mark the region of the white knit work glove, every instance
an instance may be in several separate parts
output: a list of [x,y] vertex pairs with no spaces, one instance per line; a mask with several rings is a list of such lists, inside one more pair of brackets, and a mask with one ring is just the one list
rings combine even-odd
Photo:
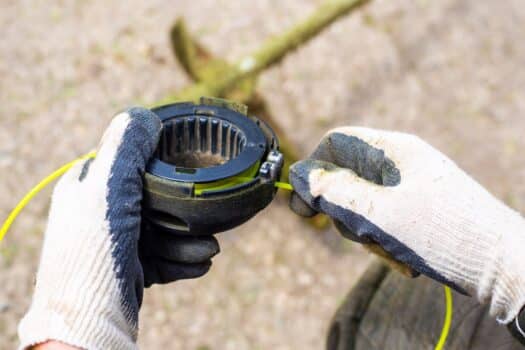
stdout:
[[60,180],[54,190],[32,305],[18,327],[22,349],[51,339],[84,349],[136,349],[138,313],[142,300],[143,288],[154,283],[166,283],[177,279],[197,277],[208,271],[211,263],[210,258],[220,250],[214,237],[170,237],[164,233],[147,231],[141,228],[142,177],[147,162],[156,148],[161,126],[159,118],[152,112],[143,108],[133,108],[116,116],[103,136],[95,159],[77,163]]
[[490,304],[490,312],[502,323],[508,324],[516,317],[525,302],[525,222],[522,216],[499,201],[443,154],[414,135],[354,127],[342,127],[329,132],[309,159],[298,162],[291,167],[290,179],[295,191],[291,203],[291,208],[303,216],[321,212],[330,216],[345,237],[364,243],[376,243],[394,259],[421,273]]

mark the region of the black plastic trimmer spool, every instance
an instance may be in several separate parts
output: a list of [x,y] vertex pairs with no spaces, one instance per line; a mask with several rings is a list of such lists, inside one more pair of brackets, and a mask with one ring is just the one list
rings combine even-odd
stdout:
[[284,158],[278,149],[278,141],[274,133],[266,123],[254,117],[246,115],[247,110],[245,106],[220,99],[201,98],[200,104],[186,103],[176,103],[152,109],[162,121],[163,129],[156,152],[148,164],[144,180],[143,219],[152,229],[165,231],[176,234],[193,235],[213,234],[233,228],[247,221],[270,203],[276,194],[275,181],[279,180]]

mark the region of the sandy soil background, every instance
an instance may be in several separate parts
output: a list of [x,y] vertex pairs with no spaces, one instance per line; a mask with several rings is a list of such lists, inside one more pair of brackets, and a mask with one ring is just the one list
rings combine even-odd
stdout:
[[[326,130],[333,126],[353,124],[415,132],[445,152],[499,197],[522,212],[525,208],[525,137],[525,42],[525,8],[520,0],[499,1],[451,0],[376,0],[357,14],[341,20],[279,65],[263,74],[259,86],[283,128],[306,156]],[[250,52],[269,36],[276,34],[313,10],[320,0],[198,1],[101,1],[1,0],[0,9],[0,214],[2,220],[27,190],[51,170],[94,147],[113,114],[126,106],[150,103],[190,83],[170,54],[167,32],[175,18],[184,15],[192,32],[218,55],[234,59]],[[140,346],[147,349],[322,349],[329,318],[371,258],[357,246],[342,241],[332,229],[319,234],[289,212],[282,197],[247,225],[220,236],[222,251],[208,276],[148,290],[141,316]],[[49,188],[24,211],[0,247],[0,349],[16,347],[16,325],[29,304],[48,207]]]

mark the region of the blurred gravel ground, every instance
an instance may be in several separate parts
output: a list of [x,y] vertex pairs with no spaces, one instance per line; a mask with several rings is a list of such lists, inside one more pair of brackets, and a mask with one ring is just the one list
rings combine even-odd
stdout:
[[[357,15],[342,19],[317,38],[263,75],[259,86],[285,130],[306,156],[325,131],[336,125],[353,124],[415,132],[445,152],[502,199],[522,212],[525,208],[525,137],[525,69],[525,8],[520,0],[501,1],[449,0],[435,1],[376,0]],[[266,37],[276,34],[313,10],[320,1],[306,0],[216,1],[72,1],[2,0],[0,10],[0,218],[4,218],[26,191],[51,170],[94,147],[113,113],[129,105],[150,103],[190,83],[172,58],[166,34],[177,15],[185,17],[191,29],[215,54],[235,60],[258,46]],[[329,318],[371,258],[356,246],[342,242],[332,230],[320,234],[288,212],[282,198],[248,224],[221,236],[222,250],[208,276],[148,290],[141,315],[140,346],[149,349],[322,349]],[[28,307],[48,208],[49,188],[23,212],[0,249],[0,349],[16,347],[16,324]]]

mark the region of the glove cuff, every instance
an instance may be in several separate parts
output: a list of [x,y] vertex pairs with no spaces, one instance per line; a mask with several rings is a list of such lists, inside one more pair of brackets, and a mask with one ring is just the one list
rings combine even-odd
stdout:
[[102,350],[103,349],[138,349],[135,343],[128,334],[108,319],[89,318],[86,313],[80,322],[73,320],[65,309],[60,312],[56,310],[47,308],[41,305],[33,305],[19,325],[20,345],[19,350],[27,349],[35,345],[51,340],[59,341],[69,345],[84,349]]
[[[104,234],[89,235],[93,229],[86,226],[74,233],[59,237],[48,227],[39,270],[37,275],[35,290],[31,307],[20,323],[18,331],[22,348],[50,340],[59,341],[86,349],[131,349],[136,348],[137,325],[131,318],[132,313],[131,306],[124,301],[114,269],[115,264],[111,255],[111,242]],[[50,218],[51,228],[53,223]]]

